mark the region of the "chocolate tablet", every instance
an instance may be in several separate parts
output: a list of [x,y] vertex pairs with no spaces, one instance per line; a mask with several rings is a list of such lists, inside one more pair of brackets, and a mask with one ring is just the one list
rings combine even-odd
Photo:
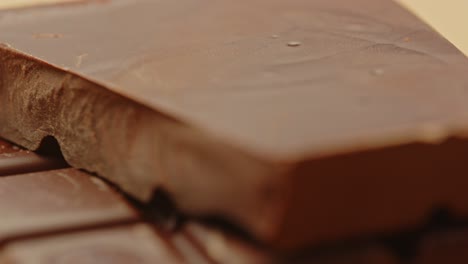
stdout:
[[77,264],[81,263],[122,264],[130,263],[141,264],[164,263],[170,264],[183,263],[165,242],[161,238],[154,234],[152,229],[148,226],[140,225],[134,225],[136,226],[108,228],[99,230],[87,231],[25,241],[11,244],[4,249],[2,256],[9,263],[19,264],[40,263],[64,263]]
[[414,16],[390,0],[294,0],[212,1],[208,0],[158,1],[149,0],[133,1],[118,0],[3,11],[0,16],[0,135],[30,149],[36,149],[44,137],[51,136],[58,141],[68,162],[111,180],[139,199],[148,201],[156,188],[164,188],[184,212],[194,215],[216,215],[240,226],[260,240],[282,249],[293,249],[334,240],[413,227],[422,222],[434,210],[442,206],[460,216],[467,213],[466,176],[468,118],[468,61],[455,47]]
[[0,242],[24,236],[47,232],[53,232],[115,222],[127,222],[138,217],[137,212],[125,202],[123,198],[101,180],[74,169],[57,170],[18,175],[13,175],[6,177],[0,177],[0,212],[2,217],[0,223]]

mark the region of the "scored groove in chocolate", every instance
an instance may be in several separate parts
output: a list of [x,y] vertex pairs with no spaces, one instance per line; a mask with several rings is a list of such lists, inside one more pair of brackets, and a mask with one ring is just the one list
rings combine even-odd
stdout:
[[69,167],[65,161],[55,158],[47,157],[40,156],[31,152],[25,151],[14,153],[8,153],[0,154],[0,177],[3,176],[41,171],[51,170]]
[[132,219],[138,219],[138,213],[124,201],[123,197],[99,179],[90,176],[75,169],[63,169],[50,171],[16,175],[0,178],[0,210],[2,217],[0,223],[0,241],[10,240],[15,238],[46,231],[63,230],[85,226],[119,222],[127,222]]
[[83,263],[120,264],[135,263],[142,264],[165,263],[169,264],[186,263],[170,250],[163,238],[156,236],[150,227],[142,224],[125,227],[111,228],[104,228],[100,230],[86,231],[78,233],[64,234],[55,236],[17,242],[9,244],[0,254],[0,258],[8,263],[17,264],[48,263],[63,263],[76,264]]
[[4,141],[0,140],[0,177],[9,175],[26,173],[40,171],[50,170],[64,168],[68,166],[64,160],[60,158],[54,157],[46,157],[38,155],[32,152],[18,147]]

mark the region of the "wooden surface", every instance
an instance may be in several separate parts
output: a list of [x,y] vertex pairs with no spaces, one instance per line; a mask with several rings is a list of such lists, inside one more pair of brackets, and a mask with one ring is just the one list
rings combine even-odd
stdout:
[[[0,57],[0,103],[6,107],[0,109],[0,135],[34,150],[45,136],[55,136],[70,164],[105,176],[141,200],[148,200],[155,188],[164,187],[174,198],[179,207],[190,214],[222,216],[248,230],[261,240],[288,249],[380,231],[391,231],[418,224],[432,207],[442,204],[462,215],[467,196],[450,190],[464,183],[463,171],[452,175],[454,179],[439,194],[433,191],[446,176],[445,168],[459,168],[466,160],[446,139],[459,137],[463,146],[467,134],[468,96],[467,60],[459,51],[425,24],[389,0],[324,1],[292,0],[288,2],[257,0],[245,5],[237,1],[142,1],[112,1],[102,5],[61,6],[2,13]],[[415,184],[428,178],[433,179],[421,188],[422,198],[407,204],[416,189]],[[363,200],[369,203],[359,212],[349,210],[349,204],[359,205]],[[343,214],[352,225],[342,226]],[[349,185],[334,186],[347,178]],[[379,166],[368,166],[370,160]],[[362,221],[376,215],[370,222]],[[394,197],[395,192],[406,196]]]

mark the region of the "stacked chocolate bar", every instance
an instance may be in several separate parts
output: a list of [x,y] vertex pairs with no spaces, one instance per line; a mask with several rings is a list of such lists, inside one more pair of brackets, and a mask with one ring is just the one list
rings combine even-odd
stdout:
[[73,168],[68,168],[58,157],[40,156],[0,140],[0,249],[0,263],[24,264],[43,263],[98,263],[102,264],[127,263],[243,263],[247,264],[268,263],[301,263],[336,264],[349,263],[370,264],[379,263],[392,264],[413,263],[418,264],[441,263],[466,263],[468,257],[465,250],[468,245],[468,232],[463,222],[451,223],[439,223],[414,230],[383,236],[376,236],[356,240],[342,241],[297,252],[281,253],[267,248],[232,230],[191,219],[180,220],[176,215],[168,214],[166,200],[146,206],[130,201],[113,186],[97,177]]
[[[443,255],[446,237],[462,236],[460,232],[433,234],[436,230],[461,229],[468,216],[466,165],[468,158],[468,60],[457,49],[421,21],[390,0],[311,0],[194,1],[113,0],[109,1],[82,1],[42,7],[0,11],[0,136],[30,150],[50,149],[57,141],[60,154],[74,169],[37,172],[65,166],[63,162],[44,158],[28,152],[9,154],[8,162],[0,162],[0,174],[34,173],[4,178],[15,197],[6,204],[20,208],[20,216],[39,214],[32,223],[10,228],[23,220],[7,220],[14,242],[6,245],[8,256],[33,259],[54,247],[82,245],[112,241],[133,252],[121,257],[130,264],[152,252],[165,252],[151,257],[174,257],[166,251],[167,244],[151,223],[144,223],[118,193],[99,180],[77,169],[92,173],[113,184],[129,199],[148,206],[159,190],[166,193],[179,214],[190,220],[180,228],[189,234],[189,243],[172,231],[168,236],[178,241],[168,249],[194,251],[201,255],[189,259],[242,263],[243,251],[255,252],[254,262],[298,259],[347,259],[350,254],[364,263],[399,262],[398,256],[424,262]],[[113,246],[95,252],[113,258]],[[145,240],[148,250],[136,246],[132,238]],[[227,229],[236,231],[242,238],[217,238],[230,235]],[[22,243],[37,250],[22,254]],[[98,246],[89,246],[84,249],[90,257]],[[204,229],[193,218],[211,223]],[[447,248],[456,251],[459,241]],[[52,209],[38,209],[43,202]],[[75,257],[59,254],[59,260]],[[212,232],[213,222],[222,227]],[[194,246],[194,240],[204,242]]]
[[256,263],[262,261],[263,256],[244,246],[232,238],[225,237],[217,231],[208,229],[199,224],[188,222],[181,228],[171,233],[146,219],[113,188],[102,180],[73,168],[64,168],[63,164],[51,157],[40,157],[35,154],[12,146],[0,140],[0,172],[5,172],[4,168],[22,168],[30,173],[22,174],[0,175],[0,186],[0,263],[182,263],[223,263],[229,260],[229,254],[245,259],[246,263]]

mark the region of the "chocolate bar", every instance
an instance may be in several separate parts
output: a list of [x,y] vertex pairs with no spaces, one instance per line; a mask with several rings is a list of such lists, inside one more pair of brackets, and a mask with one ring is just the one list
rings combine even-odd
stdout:
[[[139,212],[109,185],[100,179],[75,169],[67,169],[40,171],[40,166],[36,172],[27,174],[9,175],[0,178],[0,237],[0,263],[16,263],[20,264],[41,262],[54,263],[58,262],[93,263],[212,263],[206,253],[189,238],[188,232],[180,232],[173,234],[144,222]],[[0,140],[1,154],[25,152],[24,150]],[[23,160],[23,165],[30,169],[28,160]],[[239,257],[249,260],[249,256],[245,253]],[[4,164],[0,163],[0,170],[5,171]],[[231,250],[228,246],[225,251]],[[203,236],[210,240],[209,236]]]
[[426,235],[421,241],[418,250],[419,253],[413,263],[437,264],[438,263],[465,263],[468,259],[468,254],[466,250],[468,245],[467,232],[466,228],[453,228],[448,230],[443,230]]
[[136,263],[140,264],[165,263],[169,264],[188,263],[213,264],[218,263],[241,263],[252,264],[273,263],[271,260],[267,262],[260,262],[249,259],[247,255],[232,255],[223,257],[223,251],[219,251],[213,256],[219,260],[220,256],[224,261],[220,262],[200,250],[188,240],[183,246],[174,243],[169,235],[169,237],[158,234],[151,226],[144,224],[135,224],[126,226],[112,227],[95,230],[86,230],[75,233],[68,233],[14,242],[6,246],[0,253],[0,261],[6,261],[13,264],[48,263],[80,263],[119,264]]
[[74,167],[86,169],[108,179],[142,201],[148,201],[156,188],[163,188],[171,195],[179,208],[190,215],[220,217],[240,226],[268,245],[289,250],[340,239],[410,228],[423,222],[436,207],[446,207],[457,215],[466,215],[468,196],[464,192],[466,158],[468,63],[465,56],[428,26],[390,0],[293,0],[215,1],[116,1],[4,11],[0,15],[0,135],[29,149],[35,150],[46,136],[52,136],[59,142],[66,160]]
[[0,224],[0,241],[4,241],[27,235],[38,233],[72,229],[78,226],[92,226],[116,222],[127,222],[138,217],[136,211],[123,201],[122,197],[101,180],[74,169],[63,169],[51,171],[9,176],[0,179],[0,210],[2,217]]
[[[374,238],[368,241],[339,241],[335,246],[310,249],[299,254],[282,255],[246,241],[241,236],[223,228],[217,228],[188,219],[178,228],[169,230],[162,228],[161,222],[148,222],[149,219],[140,218],[144,212],[137,212],[132,205],[128,203],[108,184],[93,176],[73,169],[63,169],[9,176],[0,178],[0,214],[3,218],[0,222],[0,263],[24,264],[33,263],[144,263],[243,263],[247,264],[294,263],[340,264],[345,263],[376,264],[390,264],[409,263],[420,264],[443,263],[464,263],[466,259],[466,227],[459,223],[448,228],[439,227],[419,230],[426,230],[419,234],[412,232],[410,236],[395,234],[383,240]],[[0,148],[5,152],[17,152],[22,150],[0,140]]]
[[[35,173],[0,176],[0,213],[2,217],[0,223],[0,263],[16,263],[20,264],[41,262],[54,263],[58,262],[91,263],[135,263],[209,263],[210,257],[202,250],[203,246],[198,246],[189,237],[188,232],[180,232],[173,234],[144,222],[140,215],[121,195],[105,182],[95,177],[75,169],[67,169],[40,171],[40,167],[36,167]],[[0,149],[3,153],[21,153],[26,151],[0,140]],[[23,159],[23,165],[31,170],[29,161]],[[245,259],[250,263],[248,253],[238,256]],[[5,171],[4,164],[0,163],[0,170]],[[225,251],[231,250],[228,246]],[[209,236],[203,236],[209,240]]]
[[140,224],[126,227],[117,227],[98,230],[85,231],[77,233],[64,234],[51,237],[41,238],[14,243],[7,246],[3,252],[3,258],[10,263],[18,264],[41,263],[103,263],[101,264],[136,263],[146,264],[155,263],[166,263],[170,264],[183,263],[165,242],[155,235],[152,229],[148,226]]

